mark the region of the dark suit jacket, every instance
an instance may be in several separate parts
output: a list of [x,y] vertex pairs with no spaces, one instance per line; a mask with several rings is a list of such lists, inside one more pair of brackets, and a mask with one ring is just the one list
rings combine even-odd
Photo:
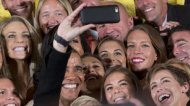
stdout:
[[185,27],[190,28],[190,5],[182,5],[184,6],[176,5],[172,5],[168,4],[167,20],[168,21],[176,21],[180,22],[181,25]]
[[70,51],[71,51],[69,46],[67,53],[61,53],[57,51],[52,47],[52,43],[53,37],[55,30],[48,35],[45,37],[47,37],[43,43],[42,47],[44,47],[43,54],[43,58],[41,67],[36,79],[38,80],[37,85],[37,87],[34,98],[34,106],[58,106],[59,104],[59,100],[62,83],[62,81],[63,81],[66,68],[67,62],[69,58],[71,53]]

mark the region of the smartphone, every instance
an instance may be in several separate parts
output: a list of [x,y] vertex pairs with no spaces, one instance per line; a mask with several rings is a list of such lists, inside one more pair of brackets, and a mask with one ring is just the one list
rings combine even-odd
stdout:
[[116,5],[106,5],[104,6],[96,6],[88,7],[84,7],[80,13],[81,21],[83,25],[90,24],[99,24],[112,23],[116,23],[120,21],[119,11],[119,7]]

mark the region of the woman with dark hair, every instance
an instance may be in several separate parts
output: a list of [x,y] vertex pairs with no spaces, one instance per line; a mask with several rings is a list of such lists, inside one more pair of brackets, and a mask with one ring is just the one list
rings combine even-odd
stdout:
[[132,103],[136,105],[134,106],[144,106],[144,105],[140,100],[139,98],[142,96],[142,91],[138,81],[137,77],[127,69],[120,66],[116,66],[107,70],[104,77],[103,84],[103,97],[105,97],[108,104],[119,104]]
[[151,93],[152,98],[154,102],[157,106],[189,106],[190,104],[189,99],[190,101],[190,80],[189,75],[186,70],[184,70],[181,68],[179,68],[167,63],[162,63],[164,64],[158,64],[151,68],[147,74],[147,80],[148,88]]
[[[21,93],[25,100],[27,98],[27,93],[29,93],[28,91],[32,89],[33,87],[33,79],[32,77],[35,71],[41,60],[40,54],[38,50],[38,45],[40,44],[41,40],[40,36],[38,34],[32,25],[25,19],[21,17],[17,16],[12,16],[12,17],[8,19],[1,23],[0,32],[0,37],[2,41],[2,45],[4,49],[6,59],[3,61],[7,61],[6,62],[10,71],[11,76],[14,80],[18,80],[19,82],[19,89]],[[32,97],[32,93],[30,94],[28,94],[29,97]]]
[[113,67],[114,66],[119,65],[123,67],[126,67],[126,50],[124,44],[120,41],[116,39],[109,37],[107,37],[105,38],[100,41],[99,42],[95,50],[95,54],[96,54],[96,52],[103,61],[104,66],[105,64],[105,68]]
[[148,69],[155,65],[156,64],[164,62],[167,60],[166,50],[165,45],[157,30],[150,26],[145,24],[135,26],[133,29],[132,28],[129,32],[125,40],[126,41],[125,44],[127,51],[127,60],[128,66],[132,71],[138,78],[141,82],[142,87],[143,86],[145,82],[145,77]]
[[11,78],[4,76],[0,75],[0,105],[2,106],[6,106],[4,105],[8,106],[12,105],[10,106],[22,106],[21,95],[22,94],[19,94],[18,90],[15,86],[15,84]]

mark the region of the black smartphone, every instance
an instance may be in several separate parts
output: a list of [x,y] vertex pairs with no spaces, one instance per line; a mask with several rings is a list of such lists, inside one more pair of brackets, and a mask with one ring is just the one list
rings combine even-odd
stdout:
[[83,25],[88,24],[97,24],[112,23],[116,23],[120,21],[119,11],[119,7],[116,5],[106,5],[104,6],[96,6],[88,7],[84,7],[80,13],[81,21]]

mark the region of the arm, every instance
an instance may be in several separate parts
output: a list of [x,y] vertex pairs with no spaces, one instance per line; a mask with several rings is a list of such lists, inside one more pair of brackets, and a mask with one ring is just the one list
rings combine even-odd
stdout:
[[[34,101],[34,106],[58,106],[60,93],[61,89],[61,85],[64,78],[64,76],[68,59],[70,55],[69,49],[68,46],[58,42],[55,38],[53,41],[53,48],[50,47],[51,49],[47,56],[45,56],[46,60],[46,61],[42,66],[39,77],[39,83],[35,94]],[[85,31],[96,26],[92,25],[92,24],[79,27],[73,26],[72,25],[74,18],[78,15],[80,11],[86,4],[83,4],[72,13],[67,17],[64,20],[59,26],[55,35],[60,37],[67,42],[72,40],[75,37],[79,35]]]

